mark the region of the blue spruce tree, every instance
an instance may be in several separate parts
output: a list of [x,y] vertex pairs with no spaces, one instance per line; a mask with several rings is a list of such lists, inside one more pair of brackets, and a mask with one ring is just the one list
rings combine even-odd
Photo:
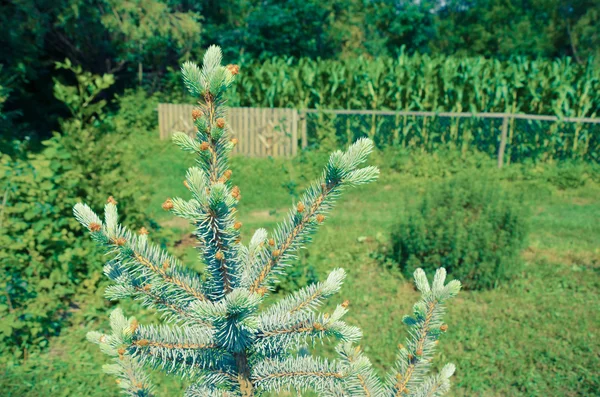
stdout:
[[[270,237],[265,229],[257,229],[247,247],[240,242],[241,223],[236,220],[236,206],[241,197],[239,189],[231,184],[227,158],[237,140],[228,138],[228,126],[225,120],[224,92],[239,71],[237,65],[221,66],[221,50],[213,45],[208,49],[201,68],[189,61],[182,66],[184,84],[201,105],[191,113],[198,131],[194,139],[180,132],[174,135],[174,141],[184,150],[197,154],[197,166],[188,169],[185,184],[191,192],[191,199],[174,198],[165,201],[163,208],[193,223],[207,274],[205,279],[183,267],[178,260],[149,242],[144,228],[136,234],[119,224],[116,203],[111,197],[105,207],[103,222],[87,205],[77,204],[74,209],[75,216],[90,232],[93,239],[112,255],[103,271],[115,283],[106,289],[106,296],[113,300],[132,298],[162,313],[167,325],[142,325],[134,318],[126,318],[118,308],[110,316],[111,333],[90,332],[87,337],[114,360],[103,368],[115,377],[126,395],[142,397],[153,395],[153,388],[143,368],[148,367],[186,376],[192,381],[185,396],[255,396],[284,389],[311,390],[325,396],[439,396],[447,392],[454,367],[449,363],[437,374],[429,376],[429,368],[438,338],[448,327],[442,323],[445,302],[459,292],[459,281],[445,282],[445,270],[438,270],[431,286],[422,270],[415,271],[416,285],[423,297],[414,307],[414,314],[403,319],[411,331],[405,346],[400,346],[396,366],[383,381],[375,375],[370,362],[354,344],[361,338],[361,330],[342,321],[349,308],[346,301],[329,314],[316,311],[322,302],[340,290],[345,274],[343,269],[334,269],[325,280],[305,287],[263,310],[261,305],[276,279],[319,226],[344,188],[369,183],[378,177],[378,169],[372,166],[361,167],[374,147],[370,140],[360,139],[344,152],[336,151],[330,157],[320,178],[309,187],[298,204]],[[324,338],[339,340],[338,358],[331,360],[310,355],[301,347]]]

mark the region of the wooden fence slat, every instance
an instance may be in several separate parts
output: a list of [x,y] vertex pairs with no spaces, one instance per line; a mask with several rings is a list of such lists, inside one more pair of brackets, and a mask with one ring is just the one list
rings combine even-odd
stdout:
[[252,150],[252,142],[251,142],[249,133],[248,128],[248,120],[249,114],[247,109],[245,108],[240,108],[240,110],[242,117],[243,126],[244,134],[244,138],[246,142],[246,146],[244,147],[244,151],[246,155],[251,156]]
[[250,131],[251,126],[255,125],[256,121],[255,120],[255,113],[254,109],[250,108],[244,108],[245,113],[246,127],[248,131],[248,139],[250,146],[248,153],[251,157],[256,155],[255,146],[255,141],[251,138],[254,137],[255,131]]
[[240,153],[242,146],[242,138],[241,134],[242,130],[240,123],[239,111],[237,109],[231,108],[230,110],[232,113],[232,119],[235,124],[235,127],[236,137],[238,141],[237,145],[235,146],[235,150],[234,154],[236,155]]
[[277,130],[280,124],[275,121],[275,112],[272,108],[267,110],[267,123],[272,127],[269,130],[270,137],[269,140],[271,146],[270,149],[270,156],[278,156],[277,149],[278,151],[277,142],[278,137],[276,136]]
[[251,126],[255,126],[257,122],[256,114],[256,110],[252,108],[246,108],[245,110],[247,115],[246,117],[246,121],[249,134],[249,140],[251,147],[249,151],[249,156],[257,156],[256,147],[256,143],[254,137],[257,131],[250,131]]
[[308,120],[307,119],[308,113],[305,111],[303,111],[302,118],[302,149],[305,149],[307,146],[307,124]]
[[242,137],[244,141],[244,146],[240,148],[242,149],[244,154],[248,155],[250,152],[250,141],[248,135],[246,119],[246,112],[244,108],[238,108],[239,114],[240,125],[242,130]]
[[291,153],[285,153],[288,155],[292,154],[291,155],[293,156],[297,155],[298,139],[298,113],[295,109],[292,114],[293,114],[292,129],[292,138]]

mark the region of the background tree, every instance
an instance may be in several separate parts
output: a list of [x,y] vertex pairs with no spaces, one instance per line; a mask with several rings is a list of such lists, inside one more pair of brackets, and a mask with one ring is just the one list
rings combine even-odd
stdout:
[[410,52],[429,52],[430,41],[436,37],[436,16],[433,11],[436,7],[437,1],[428,0],[417,2],[402,0],[369,0],[365,2],[366,7],[364,13],[365,47],[370,54],[375,56],[388,55],[397,56],[403,47],[408,48]]
[[117,51],[117,59],[120,64],[128,61],[137,63],[138,75],[138,83],[142,84],[143,74],[143,65],[147,64],[151,71],[154,65],[166,65],[170,55],[177,58],[186,57],[194,46],[199,43],[201,28],[199,14],[192,12],[181,12],[170,9],[169,5],[162,1],[154,0],[134,0],[130,1],[116,0],[106,0],[105,5],[101,6],[103,13],[101,19],[102,23],[111,34],[111,39]]

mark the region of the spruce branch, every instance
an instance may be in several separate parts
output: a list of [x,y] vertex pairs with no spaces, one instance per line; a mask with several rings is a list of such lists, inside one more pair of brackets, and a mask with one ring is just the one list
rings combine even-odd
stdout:
[[192,327],[140,326],[133,335],[131,343],[128,348],[130,354],[141,362],[155,368],[160,368],[167,372],[178,372],[185,375],[191,375],[201,372],[220,371],[225,368],[230,372],[234,372],[234,361],[232,356],[224,349],[218,346],[213,335],[213,330],[208,328]]
[[259,316],[259,322],[269,317],[278,317],[282,319],[291,315],[305,311],[311,311],[317,308],[323,301],[339,291],[345,278],[346,274],[343,269],[339,268],[331,272],[328,277],[324,282],[317,282],[305,287],[294,293],[282,299],[267,309]]
[[279,360],[274,360],[268,359],[257,363],[254,367],[252,374],[252,382],[265,390],[277,392],[284,390],[289,390],[293,388],[299,390],[311,389],[320,392],[339,389],[343,382],[344,375],[340,366],[337,362],[331,362],[324,359],[309,357],[290,357],[290,358]]
[[244,289],[235,289],[218,302],[196,302],[190,306],[190,310],[199,321],[204,321],[213,325],[215,336],[223,347],[232,352],[240,352],[245,350],[252,344],[256,330],[256,318],[255,313],[261,300],[260,296],[252,293]]
[[344,386],[342,395],[357,397],[371,397],[384,396],[383,387],[380,380],[376,375],[373,369],[370,361],[362,352],[359,346],[353,346],[352,343],[342,343],[337,346],[336,350],[340,356],[340,360],[344,369]]
[[176,214],[192,221],[196,228],[196,233],[201,243],[201,249],[210,277],[208,288],[211,300],[218,300],[236,288],[238,282],[239,252],[239,229],[234,214],[237,202],[233,196],[229,181],[231,173],[227,166],[228,155],[234,144],[227,139],[228,126],[225,121],[225,112],[223,92],[233,81],[233,74],[229,68],[220,66],[222,55],[219,47],[211,46],[206,52],[202,68],[188,62],[183,65],[182,70],[185,84],[193,95],[200,98],[199,107],[192,114],[197,130],[196,139],[191,138],[181,133],[174,135],[173,140],[185,150],[198,153],[198,167],[189,168],[186,181],[194,197],[190,202],[179,199],[173,200],[173,209]]
[[225,390],[219,389],[218,387],[199,384],[194,384],[187,388],[185,392],[184,397],[234,397],[239,396],[239,393],[235,393]]
[[273,316],[263,317],[261,322],[258,327],[255,349],[267,355],[271,355],[279,353],[278,349],[283,346],[289,349],[290,347],[297,348],[309,340],[314,344],[317,340],[321,340],[325,338],[333,338],[345,342],[356,342],[363,336],[359,328],[351,326],[340,320],[348,311],[340,304],[332,314],[317,314],[312,312],[295,314],[284,318]]
[[87,339],[92,342],[98,344],[103,352],[113,358],[113,364],[108,364],[103,367],[104,371],[117,377],[117,383],[126,395],[138,397],[153,397],[153,387],[144,371],[141,363],[127,351],[126,347],[131,343],[132,335],[137,325],[135,318],[126,319],[120,309],[116,309],[111,313],[110,320],[112,333],[108,335],[93,331],[87,334]]
[[444,285],[446,274],[445,269],[441,268],[436,271],[432,285],[430,286],[423,269],[417,269],[414,274],[415,283],[422,295],[422,299],[414,305],[413,316],[405,316],[403,322],[410,327],[410,336],[406,342],[406,346],[400,346],[395,368],[388,378],[388,389],[392,395],[397,396],[404,394],[411,393],[419,388],[428,373],[438,339],[448,328],[442,321],[445,310],[445,301],[457,295],[461,287],[460,282],[454,280]]
[[108,254],[113,254],[120,268],[117,272],[121,274],[126,273],[130,280],[135,280],[132,286],[139,285],[152,285],[161,287],[162,295],[167,296],[184,303],[207,299],[202,290],[200,278],[182,267],[177,259],[155,246],[148,243],[146,235],[137,236],[119,224],[116,205],[110,202],[105,205],[105,223],[101,223],[99,218],[87,205],[79,203],[74,206],[75,217],[90,231],[93,239],[103,247]]
[[295,251],[308,241],[310,236],[324,219],[325,213],[329,211],[335,200],[345,186],[354,186],[368,183],[376,179],[380,171],[374,167],[358,168],[366,159],[373,149],[373,142],[367,139],[359,139],[345,152],[337,151],[332,154],[327,165],[320,178],[309,187],[296,207],[291,210],[286,221],[278,226],[272,243],[273,249],[264,258],[254,271],[255,274],[250,284],[250,290],[256,292],[267,282],[273,273],[277,274],[286,264],[286,262],[296,257]]
[[[142,305],[156,310],[162,314],[165,319],[169,322],[181,323],[186,322],[197,322],[186,310],[186,306],[179,302],[170,301],[167,296],[163,294],[162,290],[149,283],[145,283],[145,279],[141,281],[131,277],[127,271],[122,268],[120,262],[112,260],[107,263],[104,268],[104,273],[116,283],[107,287],[105,293],[106,298],[112,300],[118,300],[128,298],[132,298],[141,301]],[[198,322],[199,325],[211,326],[208,324]]]
[[452,364],[446,364],[442,369],[439,374],[427,377],[422,384],[411,396],[418,397],[436,397],[445,395],[450,389],[450,383],[449,378],[455,373],[455,366]]

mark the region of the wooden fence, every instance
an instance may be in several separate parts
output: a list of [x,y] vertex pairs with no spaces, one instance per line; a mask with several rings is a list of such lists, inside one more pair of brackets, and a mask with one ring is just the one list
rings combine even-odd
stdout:
[[[305,148],[307,144],[307,114],[320,113],[342,115],[401,116],[432,118],[469,118],[498,119],[502,120],[497,152],[498,167],[503,167],[507,140],[508,127],[511,120],[548,121],[554,122],[586,124],[600,124],[600,118],[586,118],[568,117],[560,118],[555,116],[502,113],[435,112],[419,111],[399,111],[311,109],[299,110],[284,108],[229,108],[228,121],[231,127],[232,135],[238,138],[240,142],[234,150],[234,154],[241,154],[251,156],[288,156],[297,154],[298,146]],[[192,105],[159,104],[159,115],[160,135],[161,139],[167,138],[175,131],[181,131],[193,134],[194,128],[191,118]]]
[[[297,110],[285,108],[245,108],[229,108],[227,115],[231,136],[237,138],[240,142],[234,147],[233,154],[261,157],[271,156],[275,157],[290,156],[296,155],[298,151],[299,139],[301,147],[306,147],[306,135],[301,133],[306,129],[300,129],[300,116]],[[159,114],[160,139],[168,139],[173,132],[180,131],[193,135],[195,131],[191,116],[193,105],[159,104],[158,110]]]

